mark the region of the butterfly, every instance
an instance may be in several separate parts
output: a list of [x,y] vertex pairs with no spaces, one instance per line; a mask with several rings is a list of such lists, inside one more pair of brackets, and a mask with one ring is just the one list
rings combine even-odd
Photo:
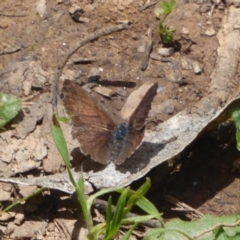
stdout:
[[70,80],[65,80],[63,84],[62,92],[64,96],[63,99],[63,103],[67,113],[72,116],[73,125],[72,130],[72,134],[73,138],[78,140],[80,144],[80,150],[85,155],[89,154],[93,160],[102,164],[107,164],[110,162],[114,162],[114,164],[119,165],[123,163],[127,158],[131,156],[140,145],[144,136],[145,128],[145,121],[150,110],[153,99],[157,92],[158,83],[145,83],[138,89],[131,93],[121,111],[121,113],[118,118],[114,116],[101,105],[98,100],[93,97],[86,91],[77,84]]

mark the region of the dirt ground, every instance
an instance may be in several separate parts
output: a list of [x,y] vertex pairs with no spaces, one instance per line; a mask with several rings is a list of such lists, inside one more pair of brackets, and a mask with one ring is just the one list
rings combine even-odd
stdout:
[[[128,28],[99,38],[84,45],[70,58],[60,79],[59,90],[64,79],[72,79],[82,85],[88,83],[99,84],[113,90],[109,96],[94,93],[94,96],[114,111],[119,111],[130,93],[146,81],[157,82],[159,86],[158,93],[153,102],[152,107],[147,123],[147,128],[151,130],[158,124],[165,121],[184,109],[188,108],[208,94],[210,78],[216,63],[218,43],[216,35],[221,26],[222,19],[228,6],[222,2],[215,5],[210,0],[194,1],[178,0],[174,12],[166,19],[166,24],[176,29],[175,36],[174,52],[171,56],[163,57],[158,54],[158,49],[163,47],[158,32],[158,21],[153,12],[157,5],[156,1],[138,0],[123,0],[109,1],[105,0],[61,1],[48,1],[44,10],[44,1],[35,1],[31,0],[19,1],[7,0],[0,3],[0,77],[7,73],[19,71],[14,67],[19,60],[24,63],[31,59],[41,64],[42,72],[32,76],[31,82],[26,82],[28,69],[20,79],[13,77],[11,83],[3,84],[4,77],[0,83],[1,91],[14,94],[26,100],[30,97],[31,102],[51,91],[51,82],[58,66],[83,37],[99,29],[122,23],[129,23]],[[170,173],[160,175],[164,164],[156,167],[146,175],[152,179],[152,187],[147,196],[158,208],[166,220],[177,217],[185,219],[195,219],[202,215],[211,214],[219,216],[225,214],[239,214],[239,171],[232,166],[240,156],[234,140],[235,133],[231,124],[226,124],[206,132],[179,155],[177,163]],[[30,201],[24,205],[20,205],[16,211],[20,217],[11,214],[4,219],[0,219],[0,230],[11,239],[21,237],[27,239],[68,239],[66,235],[71,234],[75,240],[79,234],[75,219],[81,219],[77,204],[73,203],[68,195],[55,190],[49,190],[49,192]],[[18,176],[49,174],[60,172],[64,169],[60,161],[51,165],[44,154],[44,143],[43,147],[33,156],[40,156],[36,166],[15,170],[15,174],[11,173],[5,160],[0,165],[6,171],[2,175],[7,177]],[[8,144],[7,139],[11,139],[14,153],[24,146],[27,152],[26,145],[35,143],[44,121],[42,115],[37,112],[36,125],[28,132],[22,132],[18,135],[2,133],[0,144],[5,148]],[[81,22],[74,21],[68,10],[75,4],[82,8]],[[1,198],[5,206],[19,194],[16,186],[12,187],[7,184],[3,186],[11,188],[8,200]],[[34,191],[36,187],[21,187],[21,196]],[[151,42],[150,52],[142,50]],[[26,138],[28,142],[19,144],[17,140]],[[13,124],[9,131],[20,122],[19,118]],[[133,188],[139,185],[143,180],[133,183]],[[28,114],[27,109],[23,111],[23,117]],[[30,64],[27,69],[37,67]],[[89,79],[97,74],[98,78]],[[31,134],[37,134],[30,139]],[[33,222],[35,226],[30,231]],[[66,234],[62,229],[68,229]]]

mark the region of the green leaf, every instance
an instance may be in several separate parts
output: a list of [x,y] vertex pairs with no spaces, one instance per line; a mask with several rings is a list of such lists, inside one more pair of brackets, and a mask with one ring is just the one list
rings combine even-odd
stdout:
[[[229,216],[223,216],[219,217],[211,216],[205,216],[200,219],[191,222],[183,221],[179,219],[172,220],[165,224],[164,228],[152,229],[147,231],[145,239],[149,239],[154,240],[152,239],[170,240],[168,239],[174,240],[199,239],[210,240],[214,239],[218,240],[223,239],[239,239],[237,238],[240,234],[240,215],[231,215]],[[229,226],[232,229],[229,232]]]
[[106,213],[106,235],[108,235],[110,230],[112,217],[112,196],[110,196],[108,200],[108,203]]
[[[159,213],[157,209],[149,200],[144,197],[143,197],[141,198],[140,198],[136,204],[139,207],[147,213],[151,215],[159,215]],[[160,215],[159,217],[156,218],[161,222],[162,222],[162,219]]]
[[174,9],[176,4],[175,0],[171,0],[170,2],[164,1],[162,1],[161,6],[161,7],[166,15],[170,14],[173,10]]
[[15,117],[21,109],[21,100],[18,98],[12,95],[1,93],[0,94],[0,128],[4,127],[7,123]]
[[122,224],[126,224],[139,223],[143,223],[151,219],[158,218],[160,216],[160,212],[159,214],[153,215],[149,215],[139,216],[127,218],[122,220]]
[[[91,215],[91,206],[88,207],[87,200],[85,195],[84,180],[83,173],[81,173],[77,184],[71,172],[69,155],[66,142],[61,128],[59,123],[55,115],[54,114],[52,120],[53,124],[51,129],[51,133],[56,146],[60,154],[63,159],[66,166],[68,172],[69,178],[75,189],[78,197],[79,202],[83,212],[84,217],[88,230],[91,230],[93,223]],[[92,239],[93,237],[90,233],[89,235],[89,239]]]
[[55,115],[53,115],[53,120],[52,118],[53,124],[51,129],[51,133],[56,146],[60,154],[63,159],[66,166],[66,167],[70,168],[70,162],[68,150],[67,146],[62,130],[58,121]]
[[124,188],[118,188],[120,189],[114,188],[110,188],[108,189],[103,189],[95,193],[89,197],[87,201],[88,201],[88,205],[90,206],[92,205],[94,200],[99,197],[109,193],[116,192],[122,193],[124,190]]
[[126,214],[131,211],[131,208],[135,205],[137,201],[143,197],[149,189],[151,185],[151,182],[149,178],[147,178],[144,184],[136,191],[135,192],[133,191],[131,196],[130,196],[128,201],[127,204],[126,208],[125,213]]
[[6,208],[1,211],[0,212],[0,216],[3,212],[7,212],[17,205],[27,201],[30,199],[35,197],[46,190],[48,189],[44,187],[41,188],[27,196],[21,199],[19,199],[10,205]]
[[68,116],[69,117],[61,116],[56,116],[57,120],[65,123],[69,122],[72,118],[70,115],[70,117]]
[[126,240],[130,239],[130,237],[135,228],[136,228],[137,224],[136,222],[128,231],[129,232],[125,233],[125,235],[120,239],[122,240]]
[[124,217],[124,210],[129,189],[127,187],[121,194],[119,198],[117,203],[115,212],[112,219],[111,224],[106,226],[106,234],[104,239],[107,240],[111,240],[118,232],[120,228],[122,220]]
[[105,231],[106,223],[100,223],[92,227],[89,231],[88,235],[90,235],[95,236],[100,235]]
[[237,144],[237,148],[240,152],[240,109],[238,108],[236,108],[232,110],[231,113],[232,118],[236,128],[236,138]]
[[81,172],[76,189],[76,191],[81,208],[83,213],[84,217],[88,230],[90,230],[93,226],[93,222],[91,214],[91,206],[88,206],[87,201],[87,199],[85,195],[84,181],[84,177],[82,172]]

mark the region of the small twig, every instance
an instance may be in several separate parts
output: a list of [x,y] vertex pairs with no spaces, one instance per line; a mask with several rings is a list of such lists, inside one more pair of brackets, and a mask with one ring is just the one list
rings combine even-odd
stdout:
[[32,95],[25,97],[21,98],[22,102],[27,102],[34,99],[35,97],[40,95],[40,93],[38,92],[33,93]]
[[76,53],[79,48],[83,46],[89,42],[93,41],[99,38],[99,37],[107,35],[117,31],[120,31],[128,28],[128,24],[118,24],[120,25],[115,25],[110,27],[104,28],[97,30],[94,32],[89,34],[83,39],[79,42],[78,46],[69,52],[64,61],[60,64],[59,64],[57,72],[52,82],[52,87],[51,91],[52,95],[51,97],[53,109],[53,112],[56,113],[57,111],[57,103],[58,85],[58,81],[62,73],[63,69],[70,58],[74,53]]
[[70,232],[63,222],[59,219],[54,219],[54,222],[59,231],[59,232],[63,232],[63,234],[65,238],[65,239],[69,240],[73,239],[71,238],[71,234]]
[[150,27],[147,31],[146,36],[144,38],[145,50],[141,65],[141,70],[144,71],[147,69],[149,60],[150,54],[152,50],[153,45],[152,36],[152,30]]
[[172,210],[186,212],[192,212],[196,214],[196,215],[193,216],[196,216],[197,215],[198,218],[204,216],[204,214],[203,214],[199,211],[182,202],[180,202],[180,201],[176,199],[171,196],[170,196],[167,195],[163,197],[169,202],[175,205],[180,208],[172,208]]
[[240,225],[240,220],[236,222],[231,224],[220,224],[220,223],[215,225],[209,229],[203,232],[198,235],[194,236],[193,239],[195,239],[195,240],[208,233],[211,232],[216,229],[220,227],[235,227],[239,225]]
[[[94,204],[93,202],[94,207],[95,207],[104,211],[105,212],[106,212],[107,206],[108,203],[106,201],[98,199],[95,199]],[[160,225],[159,221],[155,220],[149,220],[141,223],[151,228],[154,228],[161,227],[161,223]],[[126,218],[136,217],[140,215],[138,215],[130,212],[126,215]],[[113,204],[111,208],[112,210],[112,212],[115,212],[116,210],[116,208]]]
[[1,14],[0,12],[0,16],[3,17],[26,17],[29,15],[25,15],[23,14],[24,15],[19,14],[21,15],[9,14]]
[[141,6],[140,11],[142,11],[152,6],[157,4],[158,1],[153,1],[155,2],[151,2],[146,4],[142,7]]
[[35,103],[31,102],[22,102],[22,105],[21,105],[23,109],[26,108],[30,107]]

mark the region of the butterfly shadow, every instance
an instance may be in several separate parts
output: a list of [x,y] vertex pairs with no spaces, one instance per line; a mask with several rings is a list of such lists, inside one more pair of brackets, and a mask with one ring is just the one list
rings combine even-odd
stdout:
[[126,81],[120,80],[110,81],[107,79],[102,79],[98,81],[100,82],[98,83],[102,86],[111,87],[121,87],[132,88],[136,87],[136,83],[131,81]]
[[[140,171],[150,164],[150,159],[157,155],[162,150],[163,150],[166,145],[166,143],[159,143],[143,142],[141,145],[130,158],[126,159],[124,163],[120,165],[116,165],[116,170],[122,173],[130,172],[132,174]],[[91,159],[89,155],[87,156],[81,153],[80,149],[78,148],[74,148],[70,154],[73,158],[71,162],[73,167],[74,167],[75,171],[80,171],[87,172],[91,171],[98,172],[103,170],[107,165],[104,165],[96,162]]]
[[119,165],[116,166],[116,169],[122,173],[129,172],[132,174],[140,171],[150,164],[150,159],[158,155],[159,152],[163,150],[166,145],[165,143],[159,143],[143,142],[141,145],[130,158],[126,159],[126,160],[123,164]]
[[102,170],[107,166],[96,162],[91,159],[90,155],[85,155],[79,150],[81,149],[77,147],[72,150],[70,154],[72,156],[72,160],[71,162],[72,166],[76,172],[81,172],[79,171],[87,172],[92,171],[97,172]]

